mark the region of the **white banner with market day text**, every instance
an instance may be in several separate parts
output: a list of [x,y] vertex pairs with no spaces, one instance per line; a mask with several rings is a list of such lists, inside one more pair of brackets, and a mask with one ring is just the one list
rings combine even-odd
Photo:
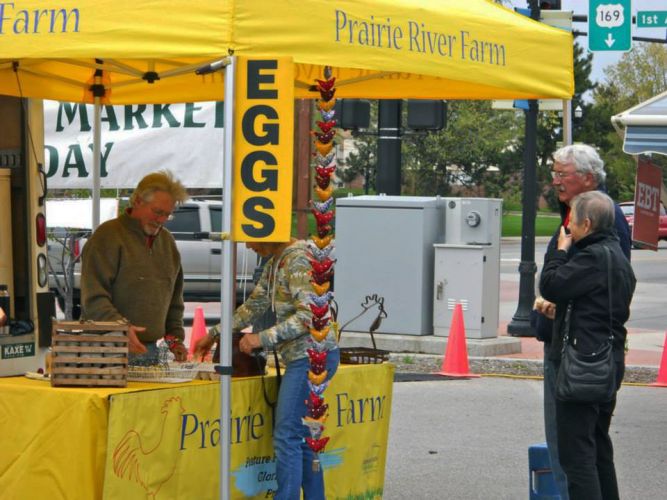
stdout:
[[[145,174],[161,169],[169,169],[189,188],[220,188],[222,183],[223,157],[223,102],[200,102],[196,103],[101,106],[101,188],[133,188]],[[45,152],[45,166],[49,189],[92,189],[93,143],[94,110],[92,105],[44,101]]]

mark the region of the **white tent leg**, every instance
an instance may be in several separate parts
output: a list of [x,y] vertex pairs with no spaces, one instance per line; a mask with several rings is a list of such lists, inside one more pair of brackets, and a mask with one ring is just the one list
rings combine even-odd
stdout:
[[[230,500],[230,472],[231,468],[230,435],[229,429],[231,413],[232,326],[232,317],[235,301],[235,286],[233,260],[236,245],[231,238],[222,241],[221,324],[220,349],[220,363],[223,370],[220,380],[220,425],[221,429],[220,444],[220,499],[225,500]],[[224,160],[222,180],[223,187],[222,194],[223,205],[222,214],[222,231],[231,233],[232,196],[233,190],[234,111],[236,58],[232,57],[225,70],[224,95]]]
[[563,100],[562,120],[563,138],[563,145],[565,146],[573,144],[572,125],[572,100]]
[[92,191],[92,232],[100,225],[100,189],[101,183],[100,179],[101,175],[101,97],[94,97],[94,113],[93,136],[93,167],[92,178],[93,182]]

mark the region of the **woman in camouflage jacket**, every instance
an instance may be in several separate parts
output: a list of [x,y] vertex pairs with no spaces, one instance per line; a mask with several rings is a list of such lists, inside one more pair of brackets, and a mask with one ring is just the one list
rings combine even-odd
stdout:
[[[313,471],[313,453],[303,440],[309,434],[302,421],[307,409],[305,402],[309,395],[308,374],[310,364],[307,351],[312,345],[309,329],[312,314],[309,305],[309,296],[312,292],[311,280],[311,265],[307,244],[300,239],[282,243],[250,242],[245,245],[262,257],[269,257],[261,277],[249,298],[235,311],[232,321],[233,331],[239,331],[251,325],[270,308],[275,314],[276,320],[275,324],[258,332],[246,333],[239,343],[240,350],[250,355],[255,350],[261,348],[267,351],[275,350],[279,353],[286,368],[282,377],[275,414],[275,423],[273,440],[276,457],[276,475],[278,486],[274,499],[290,499],[299,498],[301,488],[306,499],[324,499],[324,484],[321,470]],[[327,379],[332,377],[340,363],[334,330],[332,328],[324,341],[327,351]],[[208,337],[201,340],[197,346],[197,354],[207,352],[220,335],[220,325],[211,329]]]

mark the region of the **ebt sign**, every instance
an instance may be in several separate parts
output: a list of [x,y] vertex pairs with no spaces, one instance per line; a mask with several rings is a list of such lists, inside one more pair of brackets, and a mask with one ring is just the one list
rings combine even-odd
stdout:
[[636,179],[635,198],[635,208],[632,232],[632,238],[633,242],[640,243],[642,246],[657,250],[660,207],[660,195],[662,183],[662,173],[660,168],[652,163],[647,159],[641,158],[638,163]]

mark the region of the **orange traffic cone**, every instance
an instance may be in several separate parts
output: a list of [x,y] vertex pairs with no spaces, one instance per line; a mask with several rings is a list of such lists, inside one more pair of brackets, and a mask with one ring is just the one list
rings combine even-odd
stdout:
[[666,332],[663,348],[661,363],[658,373],[656,381],[649,385],[657,387],[667,387],[667,334]]
[[445,354],[441,370],[435,374],[453,377],[479,377],[479,375],[471,374],[469,370],[463,313],[461,304],[457,303],[454,310]]
[[195,308],[195,311],[192,328],[191,332],[190,341],[188,352],[188,359],[192,361],[194,354],[195,346],[198,340],[206,336],[207,333],[203,309],[200,305]]

